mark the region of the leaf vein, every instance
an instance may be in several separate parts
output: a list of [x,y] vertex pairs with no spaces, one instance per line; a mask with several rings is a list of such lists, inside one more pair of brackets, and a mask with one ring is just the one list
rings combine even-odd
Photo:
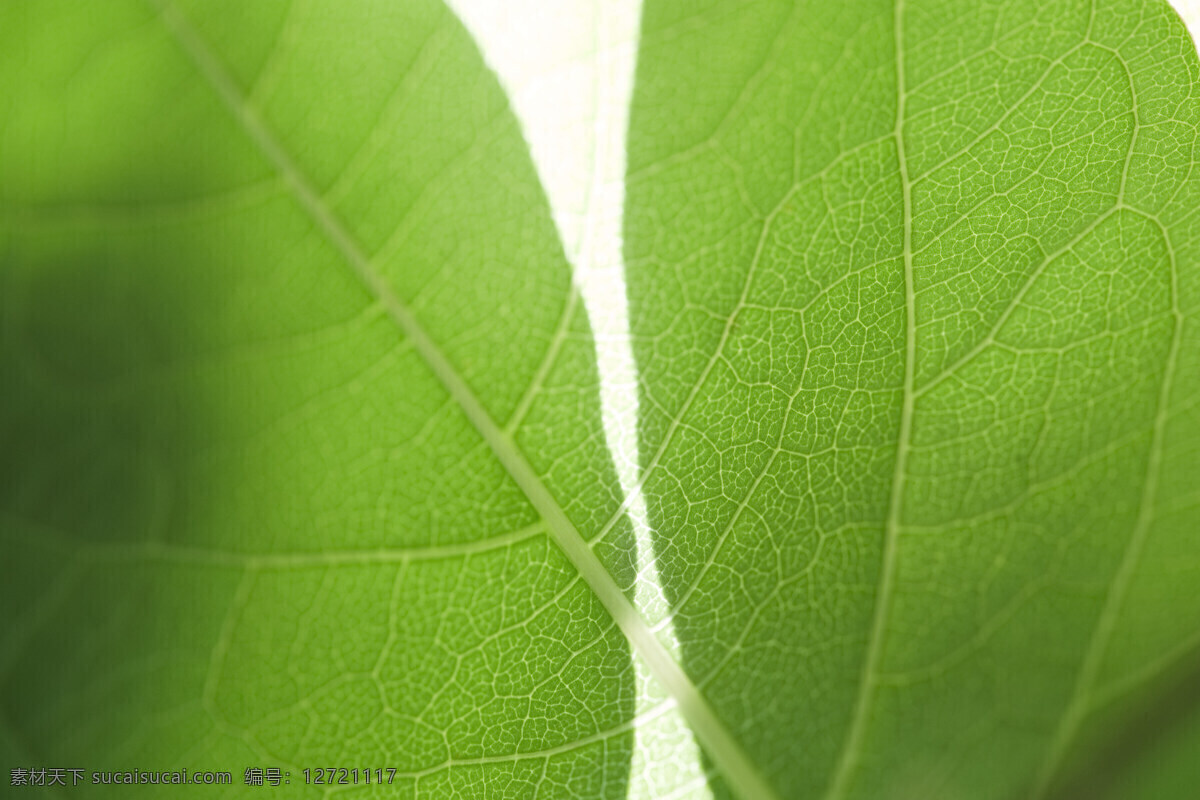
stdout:
[[392,290],[353,237],[321,197],[246,99],[208,45],[170,0],[147,0],[159,10],[163,22],[198,69],[200,76],[209,82],[246,133],[283,175],[300,204],[388,312],[545,521],[553,539],[571,561],[664,689],[676,700],[682,714],[723,773],[728,785],[746,798],[776,798],[776,793],[689,677],[660,642],[608,572],[513,441],[491,417],[467,382],[458,372],[408,308]]

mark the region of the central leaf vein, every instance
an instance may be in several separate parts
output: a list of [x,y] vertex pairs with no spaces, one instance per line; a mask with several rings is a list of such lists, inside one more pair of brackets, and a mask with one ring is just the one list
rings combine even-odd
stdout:
[[894,37],[897,107],[894,133],[902,199],[902,249],[904,280],[905,320],[903,383],[897,447],[887,516],[884,531],[883,554],[874,613],[856,699],[847,735],[836,766],[827,796],[831,798],[846,797],[862,752],[863,743],[875,693],[895,576],[897,544],[900,529],[905,479],[915,400],[914,386],[916,346],[915,293],[913,273],[912,222],[912,189],[905,146],[906,87],[903,36],[903,0],[896,0],[894,7]]
[[773,798],[777,796],[753,762],[679,664],[670,655],[615,582],[507,432],[494,421],[472,389],[378,271],[353,236],[326,203],[249,102],[210,47],[169,0],[148,0],[159,10],[163,22],[250,138],[281,174],[299,203],[389,314],[544,520],[553,539],[568,557],[663,688],[673,697],[682,713],[735,792],[747,798]]

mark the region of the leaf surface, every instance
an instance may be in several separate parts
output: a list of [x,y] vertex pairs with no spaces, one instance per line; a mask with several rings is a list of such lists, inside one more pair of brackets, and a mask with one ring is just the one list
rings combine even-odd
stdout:
[[9,589],[5,704],[20,762],[83,763],[90,768],[233,769],[236,795],[246,766],[284,767],[297,788],[307,767],[395,768],[394,793],[433,798],[464,791],[494,797],[622,794],[631,744],[632,669],[624,636],[554,540],[527,489],[563,499],[554,524],[596,525],[617,501],[596,412],[591,338],[526,148],[503,94],[458,21],[438,2],[275,5],[207,3],[5,6],[6,64],[2,71],[13,110],[4,128],[5,434],[5,547],[23,580]]
[[[326,796],[302,776],[315,767],[396,768],[393,786],[348,788],[361,796],[957,798],[1187,796],[1196,739],[1195,655],[1200,632],[1196,539],[1200,283],[1200,63],[1183,26],[1161,2],[1070,2],[645,2],[628,139],[623,258],[638,384],[638,488],[655,552],[642,553],[634,493],[617,471],[602,413],[602,340],[590,324],[522,125],[468,33],[440,1],[263,4],[163,0],[82,5],[66,1],[0,7],[0,438],[0,532],[8,571],[1,665],[5,764],[234,771],[232,786],[199,792],[241,797],[246,766],[284,768],[297,795]],[[704,785],[685,761],[641,775],[633,767],[656,718],[680,713],[703,748]],[[652,558],[669,613],[643,607],[644,558]]]
[[1094,714],[1194,644],[1197,630],[1195,507],[1198,216],[1196,51],[1165,3],[776,3],[747,14],[737,3],[648,3],[630,138],[627,255],[642,376],[647,484],[662,573],[689,671],[786,797],[1041,797],[1058,784]]

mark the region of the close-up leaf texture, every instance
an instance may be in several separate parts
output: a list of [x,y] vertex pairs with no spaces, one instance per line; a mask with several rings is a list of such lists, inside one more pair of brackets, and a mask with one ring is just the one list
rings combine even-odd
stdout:
[[[702,798],[863,800],[1188,799],[1200,794],[1200,59],[1182,20],[1162,0],[644,0],[638,13],[631,98],[622,114],[619,273],[626,331],[600,324],[549,186],[557,175],[478,38],[443,0],[0,0],[0,597],[0,785],[14,768],[232,771],[232,786],[12,787],[16,797]],[[305,769],[395,770],[391,784],[312,785]],[[632,354],[628,386],[612,388],[605,353],[616,340]],[[246,767],[281,768],[291,782],[278,790],[243,785]],[[615,418],[634,449],[615,451]]]

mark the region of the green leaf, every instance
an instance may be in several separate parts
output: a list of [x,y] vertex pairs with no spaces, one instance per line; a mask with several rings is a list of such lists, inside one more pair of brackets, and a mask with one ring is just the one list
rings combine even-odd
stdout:
[[[85,786],[96,797],[255,796],[246,767],[286,769],[295,796],[326,796],[303,770],[395,768],[392,786],[345,787],[357,796],[870,798],[1185,797],[1195,787],[1200,553],[1195,542],[1200,375],[1200,62],[1182,24],[1162,2],[645,2],[627,136],[623,260],[631,331],[610,331],[590,296],[586,251],[565,225],[558,181],[525,106],[443,2],[47,1],[0,5],[0,531],[7,573],[0,661],[3,766],[121,770],[231,770],[228,787]],[[609,357],[630,342],[637,381],[635,464],[616,445]]]
[[750,15],[734,3],[648,3],[630,138],[627,255],[644,397],[643,442],[660,565],[689,672],[785,797],[1041,797],[1061,782],[1096,714],[1195,644],[1200,627],[1195,530],[1200,278],[1200,177],[1195,166],[1200,100],[1196,52],[1178,19],[1160,2],[771,4]]
[[205,2],[182,5],[131,3],[4,5],[3,125],[4,540],[12,582],[6,587],[5,706],[14,750],[4,763],[96,769],[232,769],[237,794],[247,767],[283,767],[298,793],[306,767],[394,768],[396,792],[438,798],[459,790],[494,797],[622,794],[632,742],[633,672],[625,639],[589,585],[553,541],[527,484],[562,502],[553,524],[592,529],[617,509],[595,401],[591,338],[516,121],[470,38],[441,2],[277,5]]

